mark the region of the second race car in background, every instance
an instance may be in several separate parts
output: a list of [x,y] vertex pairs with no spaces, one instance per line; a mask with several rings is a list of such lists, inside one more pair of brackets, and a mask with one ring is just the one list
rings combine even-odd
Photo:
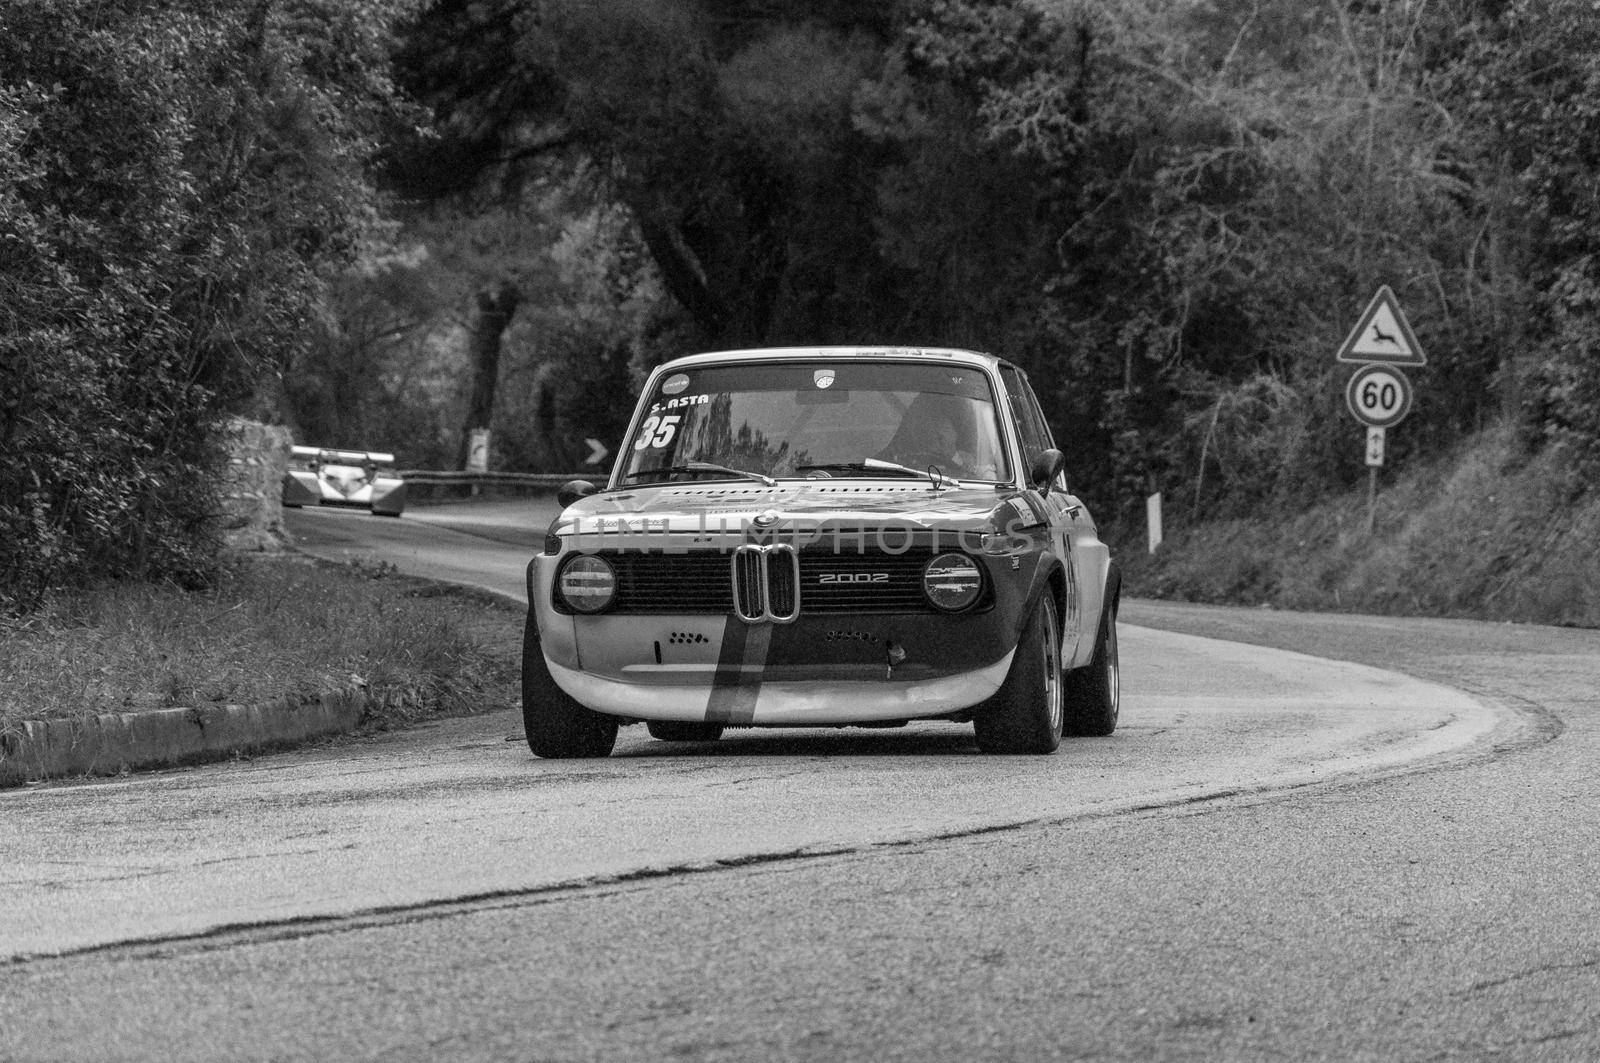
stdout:
[[292,508],[308,505],[327,505],[365,508],[374,514],[399,517],[404,509],[407,485],[395,469],[395,459],[392,453],[329,449],[305,446],[292,446],[290,467],[283,481],[283,505]]

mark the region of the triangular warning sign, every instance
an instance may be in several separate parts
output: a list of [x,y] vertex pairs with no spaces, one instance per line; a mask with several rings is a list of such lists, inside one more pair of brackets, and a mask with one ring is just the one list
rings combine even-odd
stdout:
[[1392,290],[1386,285],[1380,288],[1339,350],[1336,361],[1358,363],[1378,363],[1421,366],[1426,364],[1426,358]]

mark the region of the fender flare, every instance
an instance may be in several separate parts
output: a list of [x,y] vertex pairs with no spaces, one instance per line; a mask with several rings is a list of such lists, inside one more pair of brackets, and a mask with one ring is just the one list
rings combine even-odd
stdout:
[[[1018,614],[1016,628],[1012,633],[1011,642],[1015,643],[1020,639],[1022,630],[1037,607],[1040,599],[1046,593],[1056,594],[1057,617],[1064,616],[1065,603],[1060,598],[1066,592],[1063,585],[1058,590],[1058,575],[1065,570],[1059,558],[1049,553],[1041,555],[1041,563],[1037,566],[1022,608]],[[1064,585],[1065,579],[1061,576],[1059,583]]]

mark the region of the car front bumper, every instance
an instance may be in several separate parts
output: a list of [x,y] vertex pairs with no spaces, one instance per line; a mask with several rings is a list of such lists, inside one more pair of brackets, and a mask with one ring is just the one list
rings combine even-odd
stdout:
[[727,613],[569,615],[553,608],[551,592],[557,558],[541,554],[530,567],[529,591],[543,662],[553,681],[571,697],[594,711],[639,720],[706,721],[738,726],[828,726],[950,716],[991,698],[1007,676],[1026,604],[1011,586],[1002,587],[985,609],[965,614],[903,613],[805,615],[790,623],[747,622]]
[[376,514],[399,516],[405,508],[407,492],[405,481],[397,477],[380,476],[347,493],[337,485],[326,481],[313,472],[291,468],[284,477],[282,500],[285,505],[294,506],[317,505],[349,507],[367,509]]
[[638,668],[627,680],[611,679],[559,665],[545,658],[553,679],[570,696],[595,711],[632,719],[709,722],[735,726],[831,726],[944,716],[979,703],[993,695],[1005,678],[1012,658],[1009,653],[992,665],[972,671],[933,679],[857,679],[773,680],[762,667],[734,666],[709,671]]

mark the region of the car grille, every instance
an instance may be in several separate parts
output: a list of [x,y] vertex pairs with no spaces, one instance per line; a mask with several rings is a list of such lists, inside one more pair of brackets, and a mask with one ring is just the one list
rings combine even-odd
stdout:
[[730,608],[729,554],[722,552],[702,552],[670,555],[601,551],[602,555],[612,564],[617,576],[617,593],[612,612],[629,613],[726,613]]
[[797,568],[787,547],[762,549],[748,545],[737,551],[693,551],[685,553],[601,552],[616,570],[618,588],[612,614],[735,613],[748,620],[793,617],[798,598],[798,615],[917,613],[934,611],[922,592],[922,571],[933,554],[926,548],[913,548],[897,554],[836,551],[830,545],[799,550]]
[[[802,552],[800,569],[804,612],[810,614],[931,612],[922,590],[922,571],[932,554],[928,550],[908,551],[902,554],[840,553],[829,549],[819,552]],[[849,577],[870,577],[886,575],[884,582],[870,582]],[[824,582],[824,577],[838,577],[838,581]]]
[[798,617],[798,569],[796,548],[788,544],[744,544],[735,551],[732,568],[734,607],[739,616],[748,621],[790,622]]
[[766,567],[765,559],[760,552],[741,550],[733,557],[733,599],[735,611],[742,617],[749,620],[761,619],[765,606],[765,597],[762,585],[763,573]]

